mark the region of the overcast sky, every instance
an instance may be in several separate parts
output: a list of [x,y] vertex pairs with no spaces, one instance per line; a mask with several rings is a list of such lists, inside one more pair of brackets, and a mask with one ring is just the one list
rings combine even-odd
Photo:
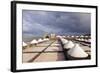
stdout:
[[27,10],[23,10],[23,35],[34,36],[39,36],[44,34],[45,33],[54,33],[60,35],[71,35],[80,34],[78,35],[83,34],[88,34],[90,33],[91,21],[90,22],[91,18],[91,14],[87,13],[83,13],[69,12],[63,12],[47,11],[41,11]]

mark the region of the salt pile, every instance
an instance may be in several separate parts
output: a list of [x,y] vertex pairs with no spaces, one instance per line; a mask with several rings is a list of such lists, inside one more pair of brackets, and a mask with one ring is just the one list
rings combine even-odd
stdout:
[[75,36],[78,38],[80,36]]
[[74,38],[74,36],[70,36],[73,38]]
[[87,42],[91,42],[91,39],[88,39]]
[[84,50],[78,45],[80,44],[76,44],[75,46],[68,51],[68,54],[73,57],[79,58],[83,58],[88,57],[88,54],[84,52]]
[[34,39],[34,40],[31,41],[31,44],[37,44],[38,42],[38,41]]
[[82,37],[81,41],[85,41]]
[[49,39],[48,38],[44,38],[43,41],[48,41]]
[[88,38],[88,36],[85,36],[85,38]]
[[89,40],[85,39],[83,40],[86,42]]
[[23,41],[23,46],[27,46],[28,45],[24,42]]
[[82,35],[79,37],[83,38],[85,36]]
[[40,38],[39,40],[38,38],[38,42],[42,42],[44,41]]
[[82,39],[79,39],[81,38],[77,39],[79,41]]
[[62,39],[62,43],[64,44],[68,43],[68,40],[64,39]]
[[74,45],[75,44],[71,41],[68,41],[68,43],[64,45],[64,48],[68,49],[73,47]]

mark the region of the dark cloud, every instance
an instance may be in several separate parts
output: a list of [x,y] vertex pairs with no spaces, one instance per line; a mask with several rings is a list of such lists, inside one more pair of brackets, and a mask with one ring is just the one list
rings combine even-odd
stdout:
[[63,34],[67,35],[71,34],[69,35],[82,34],[90,33],[91,21],[91,14],[89,13],[85,13],[69,12],[62,12],[46,11],[36,11],[32,10],[34,11],[29,10],[31,11],[27,10],[23,10],[23,34],[28,34],[35,35],[39,36],[44,34],[45,32],[58,34],[63,35]]

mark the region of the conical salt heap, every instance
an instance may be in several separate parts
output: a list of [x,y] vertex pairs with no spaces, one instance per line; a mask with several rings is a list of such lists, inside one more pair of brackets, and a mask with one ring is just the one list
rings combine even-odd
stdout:
[[44,38],[43,41],[48,41],[49,39],[48,38]]
[[80,44],[76,44],[75,46],[68,51],[68,54],[73,57],[78,58],[83,58],[88,57],[88,54],[84,52],[84,50],[78,45]]
[[81,40],[82,41],[84,41],[83,37]]
[[31,41],[31,44],[37,44],[39,42],[35,39]]
[[85,39],[83,40],[86,42],[89,40]]
[[91,39],[88,39],[87,42],[91,42]]
[[67,41],[69,42],[65,44],[64,47],[66,49],[68,49],[74,47],[74,43],[71,41]]
[[77,39],[79,41],[82,39],[79,39],[81,38]]
[[68,40],[64,39],[61,39],[62,43],[63,44],[69,43],[68,42]]
[[27,46],[28,45],[24,42],[23,41],[23,46]]
[[43,40],[41,38],[37,41],[39,42],[43,42]]

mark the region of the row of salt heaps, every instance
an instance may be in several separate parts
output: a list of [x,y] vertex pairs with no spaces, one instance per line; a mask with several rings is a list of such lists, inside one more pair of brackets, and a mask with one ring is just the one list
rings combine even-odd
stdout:
[[[50,40],[47,38],[41,39],[41,38],[37,40],[35,39],[34,39],[29,43],[32,44],[37,44],[43,42]],[[23,46],[26,46],[29,45],[24,42],[23,43]]]
[[80,40],[80,38],[76,40],[80,41],[87,42],[91,43],[91,39],[85,39],[81,38]]
[[74,35],[70,36],[65,36],[68,38],[89,38],[91,36],[86,36],[82,35],[78,36],[72,36]]
[[47,38],[41,39],[41,38],[37,40],[35,39],[34,38],[31,42],[31,44],[37,44],[43,42],[50,40]]
[[84,58],[88,57],[88,54],[85,52],[84,51],[79,45],[80,44],[76,44],[71,41],[69,41],[63,38],[60,38],[61,41],[64,47],[64,49],[70,49],[66,52],[69,53],[67,54],[75,58]]

